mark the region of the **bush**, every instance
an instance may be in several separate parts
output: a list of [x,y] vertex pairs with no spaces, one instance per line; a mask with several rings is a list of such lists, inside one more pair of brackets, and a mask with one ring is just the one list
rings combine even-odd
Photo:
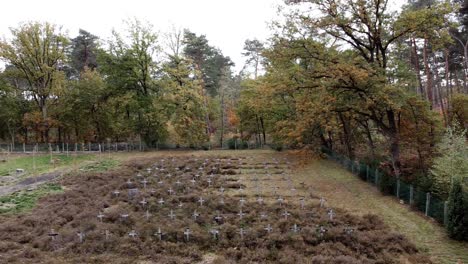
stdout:
[[387,175],[387,174],[380,171],[379,172],[378,187],[380,191],[384,194],[389,195],[391,195],[395,193],[394,190],[396,180],[394,177]]
[[247,142],[242,140],[238,140],[237,138],[232,138],[227,141],[228,147],[230,149],[246,149],[248,148],[248,144]]
[[456,179],[453,184],[449,195],[448,206],[448,219],[447,228],[449,236],[454,239],[459,240],[463,240],[468,241],[468,197],[467,193],[463,191],[463,188],[460,179]]

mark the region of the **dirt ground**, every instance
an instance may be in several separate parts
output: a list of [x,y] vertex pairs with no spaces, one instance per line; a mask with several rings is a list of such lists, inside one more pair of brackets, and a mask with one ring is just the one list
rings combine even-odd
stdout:
[[315,184],[305,172],[307,165],[295,156],[268,151],[246,151],[180,152],[174,151],[120,157],[126,162],[117,169],[105,172],[80,172],[67,175],[60,181],[66,192],[43,197],[33,210],[19,215],[0,215],[0,261],[7,263],[432,263],[427,254],[401,234],[394,232],[382,218],[373,214],[355,213],[350,207],[336,206],[332,193]]

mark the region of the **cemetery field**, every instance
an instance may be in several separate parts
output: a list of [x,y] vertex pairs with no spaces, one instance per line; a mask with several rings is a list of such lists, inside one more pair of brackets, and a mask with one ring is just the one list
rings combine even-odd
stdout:
[[389,198],[383,197],[333,163],[283,152],[264,151],[167,151],[150,153],[116,154],[111,159],[119,162],[104,161],[68,173],[52,183],[52,191],[38,200],[35,206],[21,212],[0,215],[0,259],[9,263],[270,263],[442,263],[457,256],[462,257],[466,244],[454,244],[441,235],[444,230]]

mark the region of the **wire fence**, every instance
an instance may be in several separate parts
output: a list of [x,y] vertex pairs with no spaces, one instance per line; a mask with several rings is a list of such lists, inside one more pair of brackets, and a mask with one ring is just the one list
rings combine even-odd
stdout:
[[171,144],[165,143],[157,144],[153,147],[150,147],[143,143],[137,142],[104,142],[100,143],[48,143],[26,144],[20,144],[0,143],[0,151],[4,152],[19,153],[33,153],[31,152],[41,153],[58,152],[56,153],[79,152],[123,152],[155,150],[176,149],[179,147],[175,144]]
[[326,154],[328,158],[337,162],[364,181],[374,185],[383,193],[388,195],[392,195],[398,198],[400,202],[406,204],[432,218],[443,225],[447,225],[448,215],[448,202],[428,192],[426,192],[421,188],[389,175],[375,167],[359,161],[354,161],[345,156],[324,148],[321,150]]

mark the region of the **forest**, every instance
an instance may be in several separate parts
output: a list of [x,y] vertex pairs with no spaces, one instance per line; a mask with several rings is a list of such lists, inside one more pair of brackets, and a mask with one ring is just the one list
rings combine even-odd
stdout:
[[[126,19],[126,30],[112,32],[112,39],[105,40],[82,28],[76,37],[67,35],[60,25],[44,22],[27,22],[11,27],[11,37],[0,40],[0,58],[6,65],[0,75],[0,140],[4,145],[120,142],[139,141],[149,149],[171,144],[176,147],[201,149],[224,148],[258,148],[267,145],[275,149],[299,149],[320,153],[325,150],[345,155],[353,160],[361,160],[377,166],[393,177],[405,179],[448,199],[454,186],[466,186],[468,171],[467,129],[468,125],[468,2],[461,0],[408,0],[400,11],[390,10],[388,0],[286,0],[280,14],[283,19],[271,22],[271,35],[268,40],[246,39],[244,47],[245,64],[240,72],[234,72],[232,60],[208,40],[209,36],[194,33],[189,29],[169,29],[161,34],[148,22],[136,18]],[[467,233],[454,232],[454,237],[467,238]],[[467,201],[462,210],[468,210]]]

